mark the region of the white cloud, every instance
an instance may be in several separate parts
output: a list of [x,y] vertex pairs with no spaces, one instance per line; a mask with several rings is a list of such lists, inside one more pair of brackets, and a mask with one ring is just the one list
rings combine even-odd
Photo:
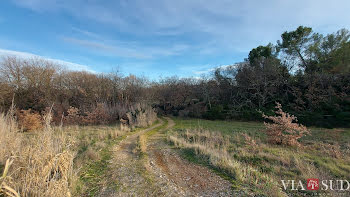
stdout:
[[85,47],[86,48],[91,49],[103,55],[115,56],[129,58],[146,59],[165,56],[172,56],[180,54],[190,48],[188,45],[182,44],[176,44],[171,46],[163,47],[159,47],[143,46],[137,43],[133,42],[128,43],[119,41],[111,40],[108,43],[114,42],[116,44],[105,44],[106,41],[100,40],[97,41],[93,40],[84,40],[75,38],[67,37],[63,37],[62,39],[67,42],[70,43]]
[[210,68],[202,70],[196,70],[192,72],[197,75],[209,74],[213,72],[217,69],[219,68],[220,69],[225,69],[231,67],[235,67],[239,64],[234,64],[232,65],[224,65],[218,66],[214,68]]
[[133,58],[151,58],[148,56],[146,56],[136,51],[131,49],[114,46],[109,45],[94,41],[77,39],[76,38],[64,37],[63,36],[63,40],[67,42],[85,47],[93,50],[98,51],[103,54],[107,55],[106,52],[109,55],[122,57]]
[[26,58],[24,59],[31,58],[41,58],[58,64],[64,66],[70,70],[77,71],[85,71],[93,73],[97,73],[96,71],[92,70],[89,66],[75,63],[57,59],[49,58],[41,56],[26,52],[14,51],[12,50],[0,49],[0,57],[13,56],[15,56],[21,58]]
[[72,30],[84,35],[95,39],[102,39],[102,36],[99,35],[93,32],[92,32],[78,28],[74,27],[72,27]]

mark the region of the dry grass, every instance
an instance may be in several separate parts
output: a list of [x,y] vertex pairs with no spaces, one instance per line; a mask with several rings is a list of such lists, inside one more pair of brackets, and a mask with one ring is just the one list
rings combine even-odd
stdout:
[[175,146],[189,149],[193,149],[197,154],[206,155],[209,159],[210,165],[223,171],[230,176],[236,180],[237,186],[242,185],[247,188],[252,188],[259,193],[271,196],[284,196],[279,187],[273,179],[272,177],[266,175],[261,173],[256,169],[252,166],[246,165],[236,160],[228,151],[230,145],[230,141],[219,133],[217,133],[201,130],[196,130],[188,131],[187,131],[179,135],[172,135],[168,136],[168,140],[173,143]]
[[142,153],[140,154],[145,154],[147,151],[147,136],[145,135],[140,135],[139,137],[138,135],[138,139],[137,148],[138,152]]
[[0,178],[0,194],[2,194],[13,197],[19,197],[19,195],[12,187],[8,186],[8,184],[12,185],[13,184],[12,179],[8,174],[9,169],[13,162],[13,160],[8,159],[6,162],[3,172],[3,174]]
[[[8,159],[12,162],[6,162],[7,166],[6,181],[7,186],[11,188],[22,196],[70,196],[70,181],[72,173],[74,153],[68,149],[72,143],[63,133],[55,133],[49,124],[51,120],[51,114],[47,114],[45,118],[46,124],[44,129],[30,134],[20,133],[16,123],[13,117],[13,112],[6,115],[0,114],[0,136],[4,136],[0,138],[0,163],[4,164]],[[7,192],[2,190],[3,193]]]
[[134,127],[145,127],[149,126],[154,122],[156,121],[157,117],[157,115],[154,110],[151,106],[144,104],[138,103],[130,107],[129,112],[126,113],[126,115],[129,121],[129,124]]
[[[350,165],[350,146],[349,142],[350,134],[350,129],[332,129],[311,128],[312,136],[304,136],[297,141],[302,145],[300,146],[278,145],[269,143],[269,140],[262,130],[264,125],[252,127],[253,122],[203,121],[199,124],[197,120],[185,120],[175,119],[177,126],[173,132],[169,133],[169,140],[177,142],[176,146],[184,148],[190,148],[196,154],[189,155],[191,160],[199,160],[205,158],[203,162],[212,166],[219,168],[219,170],[227,174],[227,170],[214,162],[212,162],[214,156],[209,155],[221,154],[229,158],[224,163],[232,162],[237,163],[236,166],[227,164],[235,169],[251,169],[261,176],[267,176],[282,189],[281,180],[302,180],[305,184],[308,178],[316,178],[323,180],[349,179]],[[271,196],[268,188],[262,189],[252,181],[250,186],[244,178],[238,183],[241,187],[251,189],[253,194],[265,194],[265,196]],[[289,190],[282,190],[290,196],[301,196],[305,193]],[[337,196],[336,191],[331,191],[319,191],[320,195]],[[237,180],[238,176],[233,174],[233,180]]]
[[[108,162],[111,154],[110,150],[112,146],[125,136],[129,132],[133,130],[129,125],[111,126],[73,126],[80,124],[104,124],[110,117],[106,116],[106,106],[98,105],[95,110],[82,118],[79,109],[71,107],[68,111],[68,116],[65,117],[65,122],[73,125],[62,127],[52,128],[50,124],[52,119],[51,112],[52,108],[48,110],[47,114],[40,118],[40,127],[37,126],[39,115],[29,111],[23,111],[18,115],[21,125],[24,129],[20,129],[16,120],[13,105],[8,114],[0,114],[0,173],[3,173],[0,179],[0,196],[17,196],[17,194],[24,196],[78,196],[85,195],[92,196],[98,192],[102,182],[111,182],[108,180],[104,180],[108,172]],[[148,108],[140,105],[136,105],[133,109],[133,127],[137,126],[150,125],[155,121],[156,115],[152,108]],[[26,129],[33,132],[21,132]]]
[[20,110],[17,114],[19,127],[24,131],[33,131],[44,128],[43,127],[43,122],[41,117],[38,112],[33,112],[29,109],[30,110]]

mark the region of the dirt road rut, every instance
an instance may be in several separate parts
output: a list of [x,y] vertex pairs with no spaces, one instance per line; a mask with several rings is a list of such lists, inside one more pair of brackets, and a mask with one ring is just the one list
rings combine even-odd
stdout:
[[[149,128],[130,135],[123,140],[118,146],[114,147],[113,158],[110,162],[110,177],[111,181],[116,180],[112,187],[110,186],[103,189],[99,196],[232,196],[231,189],[231,185],[229,181],[225,180],[204,166],[194,164],[181,158],[176,150],[169,146],[166,140],[166,132],[175,125],[174,121],[167,117],[165,122],[159,118],[159,123]],[[141,155],[135,150],[138,142],[138,136],[142,135],[153,130],[162,127],[157,133],[147,137],[147,151],[145,155]]]

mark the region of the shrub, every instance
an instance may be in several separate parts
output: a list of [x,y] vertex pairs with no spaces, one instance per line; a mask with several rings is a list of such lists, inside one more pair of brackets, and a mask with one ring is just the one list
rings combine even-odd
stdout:
[[21,112],[17,113],[18,121],[20,128],[22,128],[23,131],[33,131],[39,129],[43,127],[42,119],[39,113],[33,112],[32,112],[30,108],[29,110],[21,110],[19,111]]
[[130,107],[129,112],[126,113],[126,115],[128,122],[130,126],[141,127],[149,126],[150,125],[157,119],[157,115],[153,108],[151,106],[144,104],[141,103],[137,103]]
[[216,105],[214,106],[203,115],[203,117],[210,120],[214,120],[218,119],[221,120],[225,119],[224,109],[222,105]]
[[295,146],[294,145],[300,146],[299,145],[298,139],[305,135],[310,134],[309,130],[303,125],[297,123],[297,117],[294,116],[289,114],[290,113],[283,112],[281,103],[276,103],[275,109],[276,107],[277,111],[275,112],[277,116],[268,116],[263,113],[262,112],[262,117],[266,119],[270,120],[274,123],[268,123],[264,122],[266,129],[265,131],[268,137],[269,142],[273,144],[279,144]]
[[111,117],[108,112],[107,108],[104,104],[100,103],[99,102],[95,108],[94,108],[92,112],[87,112],[87,116],[83,118],[84,125],[85,124],[94,124],[92,125],[101,124],[106,124],[110,122],[111,118]]
[[82,122],[82,118],[81,118],[79,109],[74,107],[70,106],[68,110],[67,111],[67,115],[64,119],[66,124],[80,124]]

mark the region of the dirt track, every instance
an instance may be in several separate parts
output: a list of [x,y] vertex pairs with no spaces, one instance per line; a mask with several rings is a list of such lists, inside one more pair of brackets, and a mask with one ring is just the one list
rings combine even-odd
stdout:
[[[173,184],[179,193],[177,195],[181,194],[185,196],[231,196],[231,186],[230,182],[225,180],[207,168],[203,166],[197,165],[190,162],[181,158],[176,151],[171,148],[165,141],[165,133],[159,132],[154,138],[151,142],[148,149],[149,151],[149,161],[152,166],[153,173],[157,175],[167,181],[171,185]],[[167,129],[171,129],[175,125],[173,120],[167,117],[168,123]]]
[[166,127],[148,138],[147,154],[143,158],[134,150],[137,145],[137,140],[139,136],[160,126],[165,124],[161,119],[158,125],[152,127],[133,134],[124,139],[119,145],[114,148],[113,158],[111,161],[111,179],[116,181],[116,187],[105,187],[99,196],[232,196],[230,182],[225,180],[205,167],[191,163],[181,158],[176,151],[171,148],[166,142],[166,131],[172,128],[176,124],[170,118],[166,118],[168,123]]
[[156,125],[128,136],[118,144],[118,146],[114,147],[112,158],[110,162],[111,175],[110,179],[115,180],[116,188],[107,187],[103,189],[99,196],[153,196],[155,188],[151,187],[151,180],[144,166],[139,154],[135,153],[135,149],[137,145],[137,138],[141,135],[156,128],[161,126],[163,122],[160,118],[159,120],[160,122]]

